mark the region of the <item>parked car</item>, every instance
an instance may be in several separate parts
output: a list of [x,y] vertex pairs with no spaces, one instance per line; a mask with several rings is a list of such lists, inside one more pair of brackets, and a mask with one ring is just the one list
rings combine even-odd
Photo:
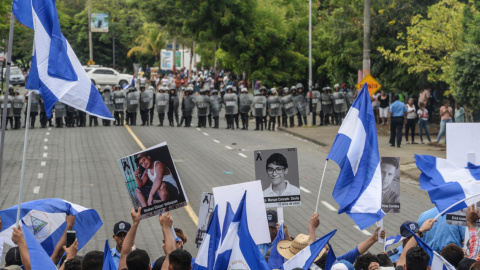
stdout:
[[[15,66],[12,66],[10,69],[10,77],[9,84],[14,85],[18,85],[25,86],[25,78],[22,71],[19,67]],[[4,68],[3,71],[3,79],[5,82],[6,76],[6,68]]]
[[127,74],[122,74],[111,68],[99,67],[101,68],[86,67],[85,70],[90,78],[94,85],[113,85],[118,84],[122,86],[130,84],[134,76]]

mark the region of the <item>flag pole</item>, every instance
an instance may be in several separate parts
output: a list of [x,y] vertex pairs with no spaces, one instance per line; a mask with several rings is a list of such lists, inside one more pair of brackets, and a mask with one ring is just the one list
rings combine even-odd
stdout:
[[480,192],[479,194],[474,195],[467,198],[461,200],[457,202],[450,206],[446,209],[437,215],[437,216],[433,219],[438,220],[438,218],[446,213],[451,209],[461,203],[474,197],[480,196]]
[[[3,108],[3,112],[1,128],[0,149],[0,187],[1,185],[2,172],[3,164],[4,142],[5,137],[6,123],[7,110],[8,100],[8,92],[7,90],[9,86],[10,80],[10,76],[11,60],[13,40],[14,22],[15,17],[12,11],[11,13],[10,22],[9,36],[7,56],[7,64],[5,76],[6,80],[5,81],[4,97]],[[1,84],[0,87],[1,89]]]
[[31,101],[32,97],[30,97],[30,96],[32,92],[31,90],[28,95],[27,112],[26,122],[25,127],[25,136],[23,154],[22,160],[21,175],[21,179],[19,191],[18,207],[17,212],[17,220],[16,218],[17,227],[19,226],[20,212],[21,208],[22,196],[23,186],[25,171],[26,155],[28,143],[28,136],[30,125],[30,121]]
[[320,195],[322,187],[325,174],[328,162],[328,160],[327,158],[323,172],[321,181],[318,194],[317,199],[315,211],[315,213],[319,213],[317,212],[318,210],[318,204],[320,199]]

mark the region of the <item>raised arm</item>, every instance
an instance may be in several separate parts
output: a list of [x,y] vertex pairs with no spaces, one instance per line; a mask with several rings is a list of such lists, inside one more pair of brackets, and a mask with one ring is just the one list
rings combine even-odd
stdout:
[[24,270],[31,270],[31,267],[29,253],[28,249],[24,235],[20,226],[17,228],[13,227],[12,240],[17,246],[18,244],[21,259],[23,266]]
[[75,222],[75,216],[67,214],[66,219],[66,223],[67,225],[65,230],[62,236],[55,247],[55,248],[51,256],[52,261],[56,264],[58,263],[61,258],[63,254],[63,247],[66,243],[66,234],[68,230],[72,230]]
[[318,227],[320,224],[319,215],[316,213],[315,213],[310,217],[309,222],[309,231],[310,241],[312,242],[316,240],[316,237],[315,232]]
[[160,226],[161,224],[163,234],[164,236],[164,245],[165,245],[164,249],[166,258],[163,264],[161,269],[164,270],[168,270],[169,268],[169,254],[176,249],[176,244],[175,239],[174,239],[170,229],[173,224],[173,219],[168,211],[162,215],[159,216]]
[[[369,248],[375,244],[377,241],[378,243],[378,231],[379,231],[381,227],[377,227],[377,228],[373,234],[367,239],[359,244],[357,248],[358,248],[359,253],[362,254],[369,250]],[[385,237],[385,230],[382,230],[380,234],[380,236],[383,240]]]
[[141,219],[141,207],[139,207],[137,211],[133,208],[132,207],[131,213],[132,221],[132,225],[125,238],[122,246],[121,255],[119,266],[119,270],[126,269],[127,269],[126,258],[131,251],[135,240],[137,229]]
[[466,257],[473,259],[476,259],[480,251],[479,250],[480,246],[480,242],[478,238],[477,232],[475,228],[475,223],[480,217],[478,208],[474,205],[468,207],[466,215],[467,225],[467,226],[469,230],[470,238],[468,241],[467,246],[465,252]]
[[[406,255],[409,249],[410,249],[417,246],[418,244],[415,237],[412,236],[411,238],[404,247],[400,257],[398,261],[397,260],[397,265],[401,266],[405,265],[406,261]],[[436,221],[436,220],[432,218],[425,221],[419,230],[422,234],[423,234],[431,229]]]

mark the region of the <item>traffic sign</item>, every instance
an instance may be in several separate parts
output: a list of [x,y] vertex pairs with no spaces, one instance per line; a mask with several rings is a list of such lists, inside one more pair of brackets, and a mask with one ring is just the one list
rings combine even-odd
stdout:
[[87,66],[94,65],[95,65],[95,62],[91,59],[87,62]]
[[377,92],[377,91],[383,86],[379,84],[371,74],[368,74],[361,82],[356,85],[357,89],[361,89],[365,83],[367,83],[370,95],[371,95]]

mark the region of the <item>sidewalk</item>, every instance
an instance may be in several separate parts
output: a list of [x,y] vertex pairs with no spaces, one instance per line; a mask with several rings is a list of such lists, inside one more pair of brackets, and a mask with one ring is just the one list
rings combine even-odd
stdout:
[[[437,157],[446,158],[446,149],[444,145],[438,147],[427,145],[428,141],[424,134],[424,142],[427,144],[420,144],[420,140],[418,136],[418,126],[416,132],[415,141],[419,143],[413,145],[405,143],[405,136],[403,135],[401,147],[399,148],[390,146],[389,141],[389,131],[387,126],[377,125],[377,129],[379,149],[380,156],[391,157],[400,157],[400,168],[402,177],[409,178],[413,180],[419,180],[420,172],[417,167],[416,168],[414,154],[425,155],[431,155]],[[308,126],[289,128],[280,127],[278,130],[283,131],[312,142],[321,146],[322,151],[329,152],[337,134],[340,126],[329,125],[320,127],[316,126]],[[429,129],[432,141],[435,141],[438,133],[438,125],[429,125]],[[443,142],[444,138],[440,141]]]

